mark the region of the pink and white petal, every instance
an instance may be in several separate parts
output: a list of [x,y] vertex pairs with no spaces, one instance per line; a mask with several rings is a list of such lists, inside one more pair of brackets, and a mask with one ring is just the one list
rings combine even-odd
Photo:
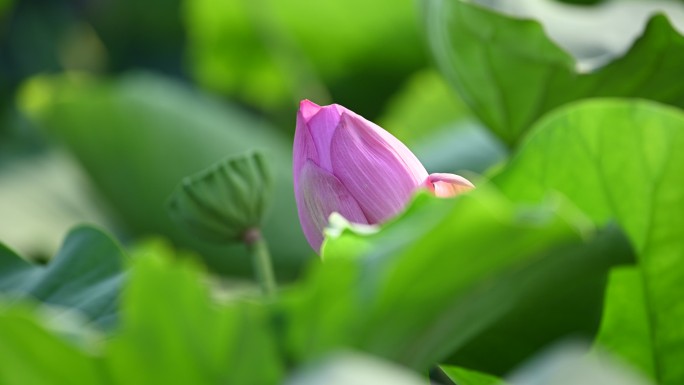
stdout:
[[425,186],[437,197],[452,197],[475,188],[473,184],[465,178],[459,175],[444,173],[434,173],[429,175],[425,182]]
[[303,166],[298,185],[295,185],[295,197],[297,202],[298,212],[303,231],[309,243],[313,249],[319,252],[323,239],[323,231],[327,225],[330,214],[337,212],[349,221],[355,223],[368,224],[366,217],[352,195],[338,179],[311,161],[307,161]]
[[380,223],[399,213],[410,199],[416,189],[421,186],[427,177],[427,172],[415,156],[403,144],[380,128],[355,114],[343,112],[340,125],[333,137],[331,148],[332,162],[334,175],[342,182],[356,200],[371,224]]

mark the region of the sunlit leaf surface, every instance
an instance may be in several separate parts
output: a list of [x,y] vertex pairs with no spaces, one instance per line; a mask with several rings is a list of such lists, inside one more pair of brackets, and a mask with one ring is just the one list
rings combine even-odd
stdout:
[[[551,115],[540,123],[509,164],[494,180],[508,196],[517,201],[535,201],[553,190],[561,192],[600,225],[612,220],[618,222],[628,235],[637,255],[644,286],[656,380],[663,384],[677,384],[684,381],[684,368],[681,364],[684,354],[684,330],[681,325],[684,314],[684,298],[681,294],[681,283],[684,279],[684,186],[681,181],[684,170],[684,153],[678,150],[684,143],[684,115],[680,110],[642,101],[599,100],[573,105]],[[637,299],[634,306],[641,306]]]

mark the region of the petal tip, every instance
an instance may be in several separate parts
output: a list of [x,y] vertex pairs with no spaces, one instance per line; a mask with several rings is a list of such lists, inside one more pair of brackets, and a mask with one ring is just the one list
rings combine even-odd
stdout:
[[305,99],[300,102],[299,111],[302,116],[305,120],[308,120],[318,112],[322,107],[314,103],[307,99]]
[[445,173],[435,173],[429,175],[426,181],[427,188],[437,197],[452,197],[475,188],[474,184],[464,177],[458,175]]

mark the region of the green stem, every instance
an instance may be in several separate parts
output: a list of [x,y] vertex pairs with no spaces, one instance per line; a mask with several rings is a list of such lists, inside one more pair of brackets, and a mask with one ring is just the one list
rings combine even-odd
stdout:
[[270,299],[275,298],[277,291],[277,286],[274,274],[270,255],[267,243],[258,229],[252,229],[248,238],[247,243],[251,256],[257,281],[259,282],[262,291],[265,296]]

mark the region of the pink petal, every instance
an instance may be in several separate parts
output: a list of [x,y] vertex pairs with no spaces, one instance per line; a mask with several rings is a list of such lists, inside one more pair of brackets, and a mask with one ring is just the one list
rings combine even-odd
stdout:
[[351,222],[365,224],[369,224],[363,212],[353,197],[341,182],[333,175],[318,166],[311,161],[307,161],[302,168],[299,183],[295,185],[295,193],[300,221],[306,238],[314,250],[319,251],[323,240],[323,233],[331,213],[337,212]]
[[342,114],[340,125],[333,137],[331,148],[332,162],[334,174],[344,185],[356,200],[371,224],[379,223],[399,213],[404,207],[414,192],[427,179],[427,172],[415,155],[402,143],[380,127],[345,109]]
[[473,184],[465,178],[458,175],[445,173],[434,173],[429,175],[425,182],[425,186],[437,197],[452,197],[475,188]]
[[304,120],[302,122],[306,122],[322,108],[318,105],[312,102],[307,99],[300,101],[299,112]]
[[312,137],[318,154],[317,165],[331,173],[332,171],[332,165],[330,155],[330,150],[332,138],[340,122],[340,117],[343,107],[336,105],[328,105],[330,106],[321,107],[319,111],[309,119],[307,125]]
[[308,128],[307,121],[321,108],[306,100],[302,101],[297,115],[296,128],[293,147],[293,179],[296,187],[303,167],[307,160],[318,162],[319,156],[312,136]]

